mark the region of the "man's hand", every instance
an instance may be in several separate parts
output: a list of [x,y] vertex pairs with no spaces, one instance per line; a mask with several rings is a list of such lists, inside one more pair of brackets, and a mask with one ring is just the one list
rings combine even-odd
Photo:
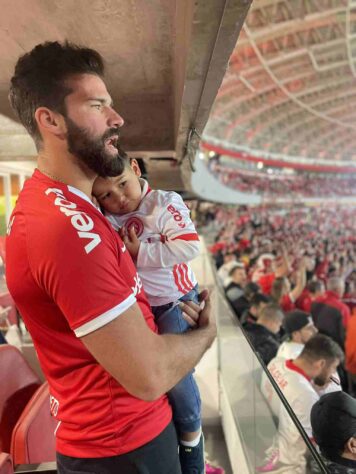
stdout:
[[134,260],[136,260],[138,255],[140,245],[140,241],[137,236],[135,230],[133,226],[131,226],[126,233],[126,228],[122,227],[119,232],[122,239],[125,245],[131,256]]
[[214,339],[216,335],[216,324],[215,317],[211,311],[211,302],[209,293],[206,289],[201,292],[199,296],[200,304],[196,304],[195,302],[191,301],[181,302],[179,305],[183,313],[183,316],[192,328],[208,328],[212,330],[213,335]]
[[284,245],[281,245],[281,256],[277,259],[276,264],[275,271],[274,271],[276,278],[287,277],[291,271],[291,265],[290,263],[288,254],[286,249]]

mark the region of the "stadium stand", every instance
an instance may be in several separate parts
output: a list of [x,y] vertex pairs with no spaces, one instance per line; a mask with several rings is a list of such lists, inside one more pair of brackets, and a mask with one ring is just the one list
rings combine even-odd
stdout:
[[270,167],[271,174],[264,172],[253,171],[221,164],[216,160],[209,160],[208,168],[211,172],[221,183],[230,188],[246,193],[263,195],[264,198],[273,198],[275,197],[288,199],[292,198],[329,197],[348,197],[356,195],[356,179],[351,177],[343,176],[338,177],[334,175],[328,177],[314,173],[301,172],[291,176],[281,173],[280,170],[272,170]]

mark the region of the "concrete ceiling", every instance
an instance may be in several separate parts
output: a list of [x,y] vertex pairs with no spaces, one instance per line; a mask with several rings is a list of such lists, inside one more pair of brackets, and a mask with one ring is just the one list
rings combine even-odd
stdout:
[[182,180],[180,170],[187,176],[191,170],[184,158],[188,149],[191,154],[197,143],[197,136],[192,131],[202,133],[242,25],[252,0],[29,0],[1,0],[0,39],[0,161],[11,161],[31,159],[36,153],[31,139],[16,121],[7,100],[9,81],[18,57],[39,43],[54,40],[67,40],[97,49],[107,62],[106,82],[117,109],[126,121],[122,133],[122,146],[134,156],[145,157],[150,179],[158,175],[158,162],[149,163],[151,157],[174,158],[184,166],[178,167],[170,161],[162,161],[160,179],[152,185],[182,189],[186,186],[186,178]]
[[204,136],[206,141],[229,150],[242,151],[257,156],[309,163],[344,165],[356,166],[356,0],[254,0],[231,58],[230,65],[214,105]]

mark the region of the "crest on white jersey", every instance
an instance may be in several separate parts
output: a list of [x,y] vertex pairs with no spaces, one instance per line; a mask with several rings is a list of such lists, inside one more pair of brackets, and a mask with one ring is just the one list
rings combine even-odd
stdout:
[[134,227],[135,232],[138,238],[141,235],[144,229],[144,225],[142,221],[138,217],[134,216],[132,217],[131,217],[126,221],[124,225],[127,231],[132,227]]

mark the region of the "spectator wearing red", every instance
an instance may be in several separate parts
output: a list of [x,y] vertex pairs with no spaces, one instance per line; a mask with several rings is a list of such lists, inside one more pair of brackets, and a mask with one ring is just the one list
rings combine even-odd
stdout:
[[284,312],[288,312],[292,311],[296,309],[296,305],[295,303],[302,293],[304,289],[306,281],[306,273],[304,261],[301,261],[296,273],[296,284],[292,291],[291,286],[289,281],[287,277],[278,278],[273,282],[271,294],[272,298],[279,304]]
[[339,277],[333,277],[328,279],[327,284],[327,290],[325,294],[315,299],[315,302],[330,306],[338,310],[341,314],[344,327],[347,328],[349,321],[351,317],[351,312],[349,307],[344,303],[341,300],[344,294],[345,286],[344,280]]
[[345,349],[346,369],[352,376],[356,376],[356,318],[352,317],[349,322],[346,336],[345,345]]
[[317,298],[322,296],[325,292],[325,288],[323,282],[319,280],[314,281],[310,281],[304,289],[302,293],[298,299],[297,298],[296,304],[297,308],[310,314],[312,302]]

